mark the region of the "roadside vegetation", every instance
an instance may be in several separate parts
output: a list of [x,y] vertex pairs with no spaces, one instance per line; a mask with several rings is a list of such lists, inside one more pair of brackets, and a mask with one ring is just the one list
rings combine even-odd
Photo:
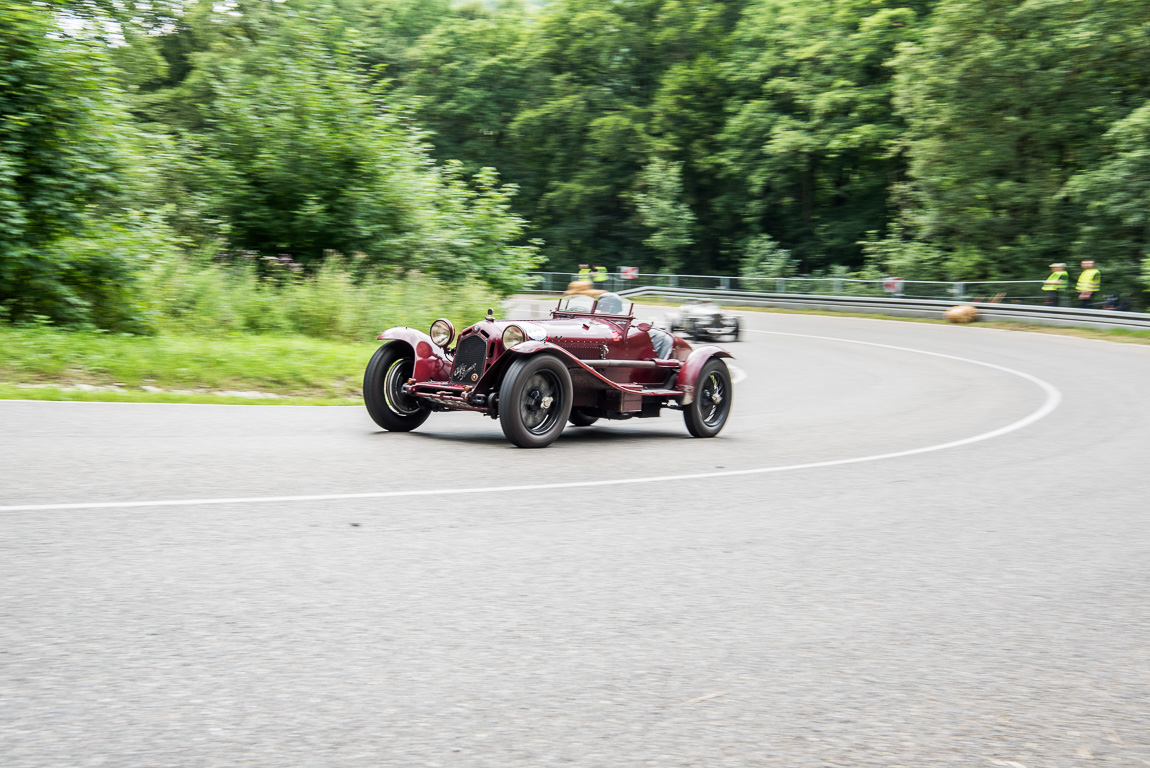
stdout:
[[[531,270],[573,271],[579,263],[637,266],[644,271],[777,277],[902,277],[909,280],[1042,280],[1052,262],[1098,259],[1103,289],[1142,309],[1150,279],[1150,44],[1150,4],[1142,0],[1003,2],[996,0],[615,0],[477,3],[442,0],[11,0],[0,4],[0,321],[5,347],[38,345],[63,356],[55,363],[4,350],[0,383],[158,381],[193,386],[179,368],[202,371],[201,388],[241,386],[276,392],[348,395],[345,373],[321,381],[303,369],[288,374],[271,343],[359,344],[390,324],[425,327],[437,313],[465,323],[522,287]],[[201,343],[252,347],[213,377],[206,363],[150,371],[110,363],[111,355]],[[93,350],[83,363],[72,348]]]
[[187,397],[193,394],[209,396],[214,392],[255,392],[297,397],[352,398],[358,396],[363,368],[374,347],[367,343],[336,342],[296,336],[256,335],[219,335],[211,337],[183,335],[130,336],[87,331],[29,327],[0,327],[0,377],[10,396],[40,394],[27,386],[72,390],[76,398],[116,399],[128,392],[142,399],[175,392]]
[[347,404],[359,401],[363,369],[376,346],[377,332],[399,324],[426,329],[436,317],[445,316],[460,328],[481,318],[488,307],[498,307],[498,296],[477,280],[449,284],[421,277],[360,280],[339,261],[331,261],[311,277],[298,274],[281,265],[276,279],[260,279],[254,265],[227,266],[209,263],[175,262],[160,265],[142,279],[140,316],[147,319],[150,334],[113,333],[91,326],[54,326],[47,316],[16,324],[0,324],[0,398],[176,402],[222,402]]

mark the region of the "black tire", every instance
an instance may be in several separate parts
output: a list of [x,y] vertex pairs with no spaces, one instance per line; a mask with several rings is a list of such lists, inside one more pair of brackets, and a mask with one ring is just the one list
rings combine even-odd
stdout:
[[573,409],[570,415],[569,420],[572,425],[576,427],[585,427],[590,426],[599,420],[598,416],[590,415],[583,411],[578,409]]
[[392,342],[379,348],[369,362],[365,371],[363,390],[365,405],[372,419],[381,427],[390,431],[404,432],[413,430],[422,424],[430,414],[429,409],[417,399],[402,392],[401,386],[411,377],[414,366],[414,354],[409,346],[401,342]]
[[741,332],[740,322],[736,319],[734,326],[734,331],[732,337],[732,341],[740,341],[740,330]]
[[694,399],[684,409],[684,420],[691,435],[695,437],[714,437],[722,430],[730,413],[733,393],[730,372],[721,358],[712,358],[703,367],[696,382]]
[[573,387],[569,371],[561,361],[550,355],[542,354],[515,361],[504,376],[499,392],[499,415],[501,426],[507,439],[520,448],[543,448],[554,442],[562,432],[571,414]]

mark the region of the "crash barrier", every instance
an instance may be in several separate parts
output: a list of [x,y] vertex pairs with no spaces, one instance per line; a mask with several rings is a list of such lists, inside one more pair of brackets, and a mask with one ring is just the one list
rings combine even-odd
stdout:
[[[1041,304],[1044,298],[1043,281],[989,281],[983,282],[911,281],[891,277],[880,280],[865,280],[850,278],[750,278],[731,276],[675,275],[631,272],[633,278],[625,279],[618,273],[611,273],[607,280],[595,283],[594,287],[617,292],[639,287],[653,287],[683,289],[697,289],[794,295],[849,296],[884,298],[946,299],[964,302],[981,301]],[[534,272],[527,275],[530,281],[527,291],[544,292],[562,292],[575,277],[566,272]]]
[[[823,310],[941,319],[947,309],[958,304],[968,304],[977,308],[981,317],[1054,326],[1106,329],[1150,330],[1150,313],[1044,306],[1040,281],[953,282],[935,281],[869,281],[844,278],[743,278],[715,276],[638,274],[634,279],[624,280],[615,275],[595,286],[630,297],[657,296],[673,299],[697,298],[710,300],[728,306],[763,306],[794,309]],[[532,285],[525,292],[561,293],[572,279],[570,273],[531,273]],[[768,285],[777,290],[751,290],[753,285]]]
[[849,297],[680,289],[643,287],[619,292],[630,298],[642,296],[662,296],[672,298],[700,298],[722,303],[727,306],[763,306],[805,310],[825,310],[897,316],[942,319],[947,309],[960,304],[974,306],[983,318],[1056,326],[1107,329],[1150,330],[1150,315],[1142,313],[983,302],[960,302],[949,300]]

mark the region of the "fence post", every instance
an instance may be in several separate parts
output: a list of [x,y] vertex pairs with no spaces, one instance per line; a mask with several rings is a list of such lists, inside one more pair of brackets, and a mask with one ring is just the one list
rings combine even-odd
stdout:
[[550,272],[546,272],[548,273],[544,273],[544,285],[543,287],[545,291],[550,292],[551,290],[551,284],[552,276]]
[[954,285],[954,295],[956,301],[961,301],[965,300],[965,284],[962,282],[955,282]]
[[678,287],[678,275],[669,275],[669,287],[676,288]]
[[720,288],[723,290],[729,290],[730,287],[729,282],[729,277],[720,277]]
[[833,295],[838,296],[842,294],[842,281],[839,277],[833,280]]
[[776,291],[779,293],[786,293],[786,282],[785,278],[777,278],[776,283]]

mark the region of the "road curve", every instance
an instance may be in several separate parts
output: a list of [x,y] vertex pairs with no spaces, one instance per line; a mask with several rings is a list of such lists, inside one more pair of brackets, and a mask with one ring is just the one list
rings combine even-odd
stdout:
[[753,333],[732,348],[741,372],[731,423],[716,440],[691,440],[677,415],[569,430],[548,450],[510,448],[495,422],[470,414],[437,414],[412,435],[379,432],[361,409],[0,401],[0,752],[5,766],[87,765],[806,766],[1150,764],[1150,521],[1146,506],[1148,347],[983,329],[832,317],[767,314],[747,316]]

